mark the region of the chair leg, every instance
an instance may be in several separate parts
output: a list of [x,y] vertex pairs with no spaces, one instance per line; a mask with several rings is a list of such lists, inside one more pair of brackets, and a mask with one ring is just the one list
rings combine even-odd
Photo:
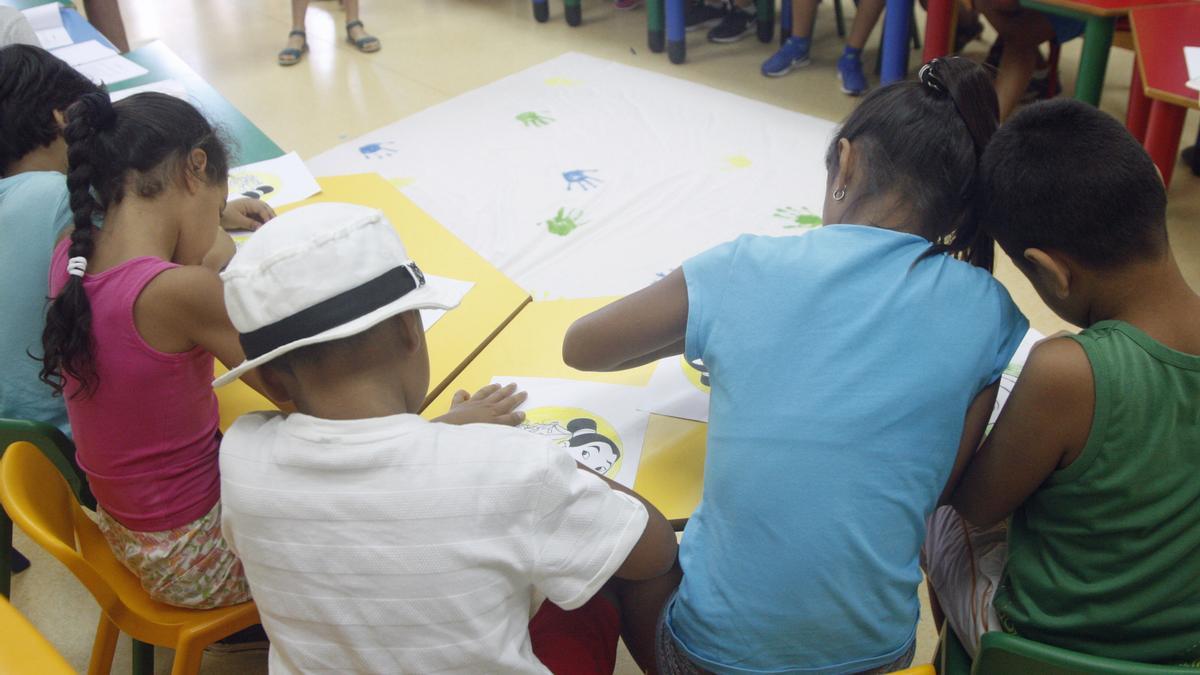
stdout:
[[922,50],[922,45],[917,25],[915,9],[915,2],[914,7],[911,13],[910,22],[910,34],[912,45],[914,50]]
[[171,673],[174,675],[196,675],[199,673],[204,650],[203,646],[199,646],[186,642],[178,645],[175,654]]
[[12,543],[13,523],[0,508],[0,593],[5,598],[10,598],[12,563],[14,551]]
[[154,645],[150,644],[131,638],[132,646],[132,671],[133,675],[154,675],[155,669],[155,649]]
[[112,663],[120,631],[114,622],[105,614],[101,613],[100,619],[98,624],[88,669],[88,675],[108,675],[111,671]]

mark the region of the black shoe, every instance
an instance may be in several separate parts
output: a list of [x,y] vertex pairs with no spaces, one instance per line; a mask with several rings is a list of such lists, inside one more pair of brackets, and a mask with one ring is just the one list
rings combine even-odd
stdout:
[[11,553],[10,572],[14,574],[22,572],[30,567],[30,561],[22,554],[14,548],[12,548]]
[[205,651],[212,653],[224,654],[239,653],[249,651],[260,651],[269,649],[269,638],[260,624],[256,624],[235,633],[208,646]]
[[710,28],[722,20],[729,13],[725,3],[717,6],[711,5],[703,0],[696,0],[687,7],[685,18],[685,26],[687,31],[692,31],[704,28]]
[[717,43],[730,43],[738,41],[755,30],[756,26],[756,15],[737,7],[732,7],[720,23],[708,32],[708,40]]

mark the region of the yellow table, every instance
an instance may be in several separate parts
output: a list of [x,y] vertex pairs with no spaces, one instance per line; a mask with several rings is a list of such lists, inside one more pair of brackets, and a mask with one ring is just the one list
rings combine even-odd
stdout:
[[68,662],[57,652],[52,644],[38,632],[36,628],[4,598],[0,598],[0,674],[36,673],[40,675],[71,674],[75,672]]
[[[455,389],[475,390],[487,384],[496,376],[564,378],[615,384],[642,386],[647,384],[653,369],[652,365],[625,371],[602,373],[585,373],[572,369],[561,360],[562,339],[570,324],[579,317],[610,302],[611,298],[531,302],[450,384],[426,409],[422,415],[434,417],[447,411]],[[701,493],[706,442],[706,425],[702,423],[651,414],[634,489],[657,506],[668,519],[688,518],[698,503]]]
[[[308,200],[279,209],[284,212],[306,204],[322,202],[348,202],[382,209],[401,236],[409,253],[425,272],[434,275],[475,282],[461,304],[441,318],[427,333],[430,359],[430,394],[425,403],[431,402],[463,368],[530,300],[529,294],[506,277],[376,173],[318,179],[323,191]],[[275,408],[271,403],[240,381],[218,390],[222,430],[226,429],[236,417],[248,412]]]

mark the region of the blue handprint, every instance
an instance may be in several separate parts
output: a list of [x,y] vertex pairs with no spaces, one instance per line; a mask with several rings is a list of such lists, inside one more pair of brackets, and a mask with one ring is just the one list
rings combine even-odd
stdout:
[[369,143],[358,148],[358,149],[365,159],[379,159],[393,155],[397,152],[392,146],[392,142],[383,142],[379,143]]
[[596,187],[598,183],[603,181],[587,174],[597,170],[571,170],[562,173],[563,178],[566,180],[568,192],[572,189],[573,185],[578,184],[585,191],[592,187]]

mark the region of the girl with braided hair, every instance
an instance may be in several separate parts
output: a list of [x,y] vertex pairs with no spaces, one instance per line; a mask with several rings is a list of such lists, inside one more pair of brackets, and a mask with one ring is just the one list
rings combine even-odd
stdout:
[[203,608],[243,602],[251,597],[240,564],[219,533],[218,404],[211,387],[214,356],[230,366],[245,359],[235,331],[226,314],[218,270],[233,252],[219,226],[227,197],[228,152],[213,128],[190,103],[158,93],[137,94],[114,105],[105,93],[87,93],[67,110],[64,131],[69,169],[66,180],[74,229],[55,249],[50,268],[51,303],[45,321],[41,378],[64,396],[77,444],[77,458],[98,501],[99,524],[114,552],[157,600],[180,606]]

